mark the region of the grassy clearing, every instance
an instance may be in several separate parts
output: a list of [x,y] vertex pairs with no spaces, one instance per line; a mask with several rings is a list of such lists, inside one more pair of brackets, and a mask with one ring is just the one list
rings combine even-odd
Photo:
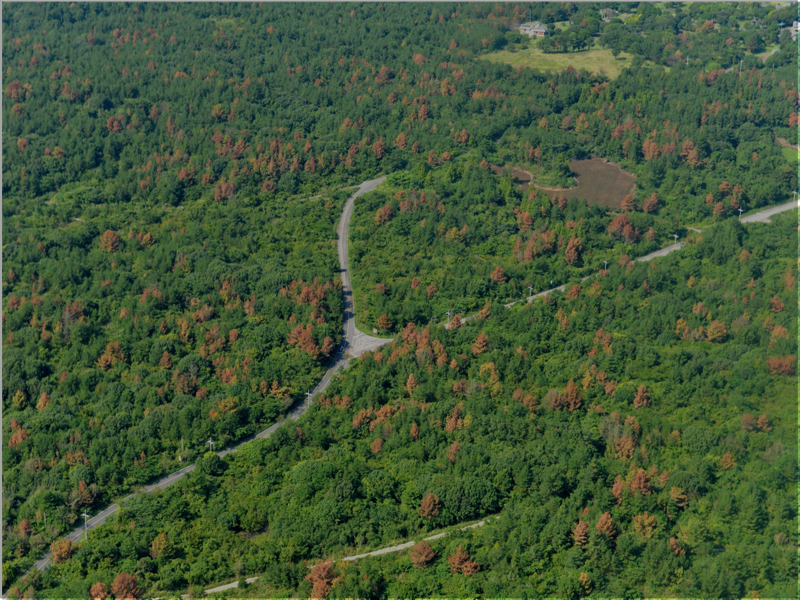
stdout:
[[790,164],[797,166],[800,162],[800,153],[797,149],[788,147],[782,147],[782,154]]
[[522,66],[537,69],[543,71],[558,71],[566,69],[570,65],[577,69],[582,69],[605,76],[614,80],[630,62],[632,55],[622,52],[618,59],[614,59],[610,49],[594,49],[582,52],[548,54],[544,53],[535,46],[526,49],[513,52],[505,51],[498,51],[485,56],[486,60],[508,64],[514,67]]

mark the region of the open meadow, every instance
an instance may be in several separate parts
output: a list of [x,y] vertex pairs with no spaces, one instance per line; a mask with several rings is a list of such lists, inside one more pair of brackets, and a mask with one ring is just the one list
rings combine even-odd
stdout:
[[622,71],[630,62],[632,55],[622,52],[616,60],[610,49],[594,48],[588,51],[564,53],[544,53],[535,44],[528,48],[516,51],[500,51],[487,55],[485,59],[494,62],[505,63],[515,67],[521,66],[546,71],[561,71],[571,66],[578,70],[583,69],[613,79],[617,78]]

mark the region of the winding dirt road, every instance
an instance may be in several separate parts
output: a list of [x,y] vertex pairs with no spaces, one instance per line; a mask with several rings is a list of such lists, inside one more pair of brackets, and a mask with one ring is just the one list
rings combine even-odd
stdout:
[[[355,199],[361,195],[373,190],[386,180],[386,175],[376,179],[363,182],[355,193],[349,197],[344,206],[338,229],[337,252],[340,265],[340,275],[344,300],[343,331],[342,341],[333,363],[319,383],[304,401],[288,414],[288,419],[296,422],[311,406],[315,395],[324,391],[335,374],[364,352],[373,350],[392,340],[371,337],[358,330],[355,326],[354,306],[348,259],[348,235]],[[193,471],[196,465],[191,464],[125,497],[118,503],[113,504],[86,521],[85,528],[91,530],[103,524],[119,510],[120,505],[142,493],[146,493],[165,488],[177,482]],[[282,418],[265,430],[217,453],[221,458],[237,450],[250,441],[269,437],[282,425],[286,422],[286,418]],[[52,553],[48,552],[26,572],[26,575],[34,569],[42,571],[52,564]],[[80,526],[65,536],[73,542],[79,541],[84,534],[84,526]]]

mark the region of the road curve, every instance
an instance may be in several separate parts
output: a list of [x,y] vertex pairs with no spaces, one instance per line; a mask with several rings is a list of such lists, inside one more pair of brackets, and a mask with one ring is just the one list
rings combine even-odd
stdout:
[[[305,400],[289,413],[288,418],[295,421],[311,407],[313,396],[325,390],[336,372],[365,351],[371,350],[392,340],[369,337],[356,329],[353,299],[348,259],[348,232],[355,199],[361,195],[373,190],[386,180],[386,175],[375,179],[363,182],[355,193],[349,197],[344,206],[338,229],[337,250],[340,266],[340,275],[344,300],[343,332],[342,341],[334,361],[319,383]],[[100,526],[119,510],[120,504],[142,493],[146,493],[165,488],[177,482],[193,471],[196,465],[191,464],[125,497],[118,503],[113,504],[86,521],[85,529],[90,530]],[[269,438],[287,420],[283,417],[268,428],[232,446],[217,453],[221,458],[235,451],[254,439]],[[34,569],[42,571],[52,564],[52,554],[49,550],[45,555],[34,564],[25,574],[29,573]],[[65,536],[75,543],[84,535],[84,526],[80,526]]]

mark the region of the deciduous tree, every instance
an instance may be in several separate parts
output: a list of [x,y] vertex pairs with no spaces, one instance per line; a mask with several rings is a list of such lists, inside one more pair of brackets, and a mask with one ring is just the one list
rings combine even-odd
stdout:
[[419,516],[425,518],[430,519],[434,516],[438,515],[441,508],[439,497],[432,493],[428,493],[423,499],[418,511]]
[[488,349],[488,336],[482,331],[472,345],[472,353],[477,357]]
[[106,253],[114,253],[118,251],[120,240],[118,235],[114,231],[106,230],[101,237],[99,244],[100,250]]
[[105,583],[101,582],[96,582],[90,589],[89,596],[91,600],[105,600],[110,597],[109,591]]
[[506,282],[507,278],[502,267],[498,265],[493,271],[491,275],[492,280],[496,283],[500,284]]
[[412,563],[418,569],[424,569],[432,562],[435,557],[436,553],[427,542],[421,541],[414,545],[411,550],[409,555]]
[[68,560],[72,555],[74,550],[72,546],[72,542],[67,538],[62,538],[51,543],[50,549],[51,551],[54,563],[59,564]]
[[455,553],[452,554],[448,557],[447,562],[450,567],[452,573],[460,573],[466,576],[470,576],[480,570],[480,566],[475,561],[471,560],[470,556],[463,547],[459,545]]
[[610,539],[614,538],[616,534],[616,526],[609,512],[604,512],[601,516],[596,526],[597,531],[602,535],[603,535]]

